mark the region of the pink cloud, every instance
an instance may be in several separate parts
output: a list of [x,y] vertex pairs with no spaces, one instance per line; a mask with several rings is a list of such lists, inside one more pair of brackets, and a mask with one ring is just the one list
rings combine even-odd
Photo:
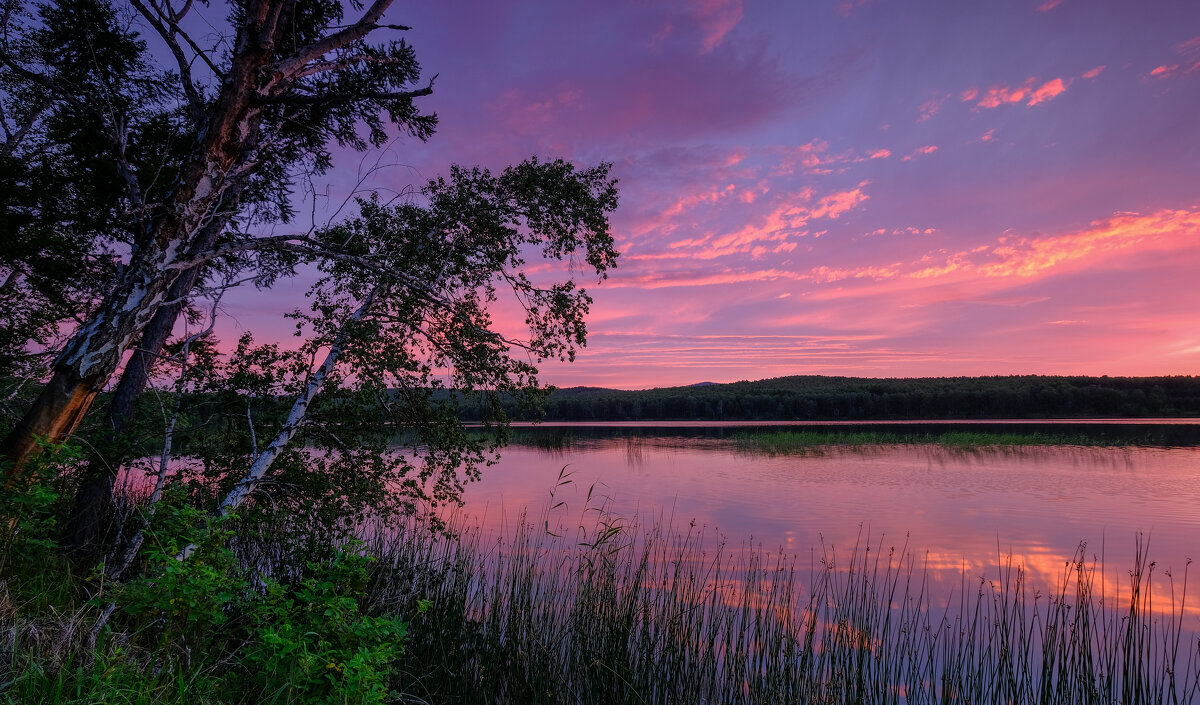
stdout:
[[1057,7],[1062,4],[1065,0],[1045,0],[1037,7],[1037,11],[1042,12],[1047,12]]
[[1185,64],[1179,64],[1161,65],[1150,71],[1149,76],[1155,78],[1163,79],[1181,75],[1190,74],[1200,70],[1200,60],[1189,65]]
[[743,19],[743,11],[742,0],[702,0],[695,4],[694,11],[696,21],[704,32],[703,51],[707,53],[719,46],[725,37]]
[[[701,260],[710,260],[737,254],[748,254],[754,257],[792,252],[796,247],[797,238],[809,237],[808,225],[815,220],[836,220],[868,200],[870,196],[864,191],[869,182],[863,181],[854,188],[818,196],[810,186],[772,196],[772,204],[755,216],[743,210],[735,211],[741,224],[729,230],[712,230],[702,231],[695,227],[689,228],[691,235],[671,241],[666,247],[674,251],[689,253],[691,257]],[[723,192],[697,193],[687,199],[688,204],[723,201]],[[668,234],[676,229],[673,223],[666,219],[658,225],[659,232]],[[744,203],[752,203],[754,199],[740,199]],[[722,194],[714,199],[714,193]]]
[[700,193],[688,194],[678,199],[663,212],[663,216],[670,217],[681,213],[703,203],[714,203],[732,194],[735,190],[734,184],[729,184],[721,189]]
[[777,163],[773,171],[774,175],[786,175],[801,171],[810,174],[822,175],[834,173],[834,166],[842,165],[849,161],[848,154],[832,154],[828,152],[829,145],[827,141],[819,140],[812,140],[807,143],[794,147],[778,148],[774,151],[778,154]]
[[1066,91],[1066,85],[1061,78],[1055,78],[1045,83],[1032,94],[1027,104],[1033,106],[1051,99]]
[[1065,92],[1070,82],[1061,78],[1051,79],[1038,86],[1038,79],[1032,76],[1018,86],[1012,87],[1001,85],[991,87],[984,93],[973,87],[960,94],[960,99],[964,102],[971,102],[977,99],[976,106],[991,109],[1006,104],[1024,103],[1030,107],[1051,99]]
[[1179,43],[1173,47],[1176,52],[1184,55],[1199,51],[1200,51],[1200,35]]
[[1033,277],[1062,267],[1148,249],[1169,250],[1195,246],[1200,240],[1200,211],[1167,210],[1149,215],[1123,213],[1105,221],[1096,221],[1086,230],[1061,236],[1025,239],[1004,243],[992,249],[991,254],[999,260],[977,265],[977,271],[987,277]]
[[895,279],[926,283],[936,281],[954,284],[971,283],[967,290],[955,289],[947,300],[959,300],[969,289],[975,297],[989,289],[993,291],[1033,280],[1064,273],[1119,264],[1136,254],[1200,249],[1200,209],[1185,210],[1163,210],[1151,214],[1119,213],[1108,219],[1093,222],[1086,228],[1060,235],[1036,237],[1003,236],[993,243],[954,253],[931,253],[907,264],[863,265],[863,271],[881,267],[887,271],[899,267]]
[[928,120],[938,113],[945,100],[951,96],[947,95],[933,98],[926,101],[919,106],[918,111],[919,113],[918,122],[923,122]]
[[811,270],[811,279],[818,283],[829,283],[849,279],[871,279],[878,280],[894,278],[900,274],[901,262],[886,266],[869,266],[850,268],[833,268],[825,266],[818,267]]
[[932,154],[938,151],[939,147],[936,145],[928,145],[917,148],[909,154],[902,158],[902,161],[911,161],[917,157]]
[[656,289],[672,287],[697,287],[788,279],[794,280],[802,278],[793,272],[778,269],[750,270],[740,269],[714,272],[709,268],[701,270],[695,269],[669,271],[665,270],[644,272],[636,275],[613,277],[604,284],[605,288],[629,288]]
[[838,13],[845,17],[852,15],[857,8],[865,6],[874,0],[843,0],[837,7]]
[[810,213],[811,218],[831,218],[835,219],[858,206],[869,198],[862,190],[868,183],[864,181],[855,189],[826,196],[821,199],[816,207]]
[[1107,65],[1100,65],[1082,74],[1082,78],[1088,80],[1093,79],[1099,76],[1105,69]]
[[981,136],[979,142],[989,142],[994,141],[994,137],[996,130],[994,129],[990,129]]
[[889,158],[892,154],[891,150],[885,149],[879,149],[870,153],[869,158],[872,159],[880,159]]

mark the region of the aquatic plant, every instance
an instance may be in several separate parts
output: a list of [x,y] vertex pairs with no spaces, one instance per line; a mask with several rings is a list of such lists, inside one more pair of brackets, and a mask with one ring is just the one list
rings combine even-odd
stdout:
[[1053,591],[1030,585],[1026,569],[1010,560],[998,563],[987,578],[964,573],[953,595],[936,594],[920,553],[862,541],[847,553],[826,546],[813,550],[806,569],[797,558],[745,544],[735,551],[693,525],[678,532],[659,524],[628,523],[599,508],[571,535],[550,535],[544,521],[518,523],[509,536],[487,540],[475,532],[449,537],[411,525],[378,532],[371,544],[382,559],[367,601],[412,614],[419,599],[434,606],[413,621],[411,645],[398,688],[429,703],[1055,703],[1188,703],[1200,700],[1200,653],[1194,615],[1186,613],[1186,572],[1164,597],[1153,591],[1155,566],[1140,548],[1122,592],[1113,595],[1102,564],[1081,549],[1068,561]]

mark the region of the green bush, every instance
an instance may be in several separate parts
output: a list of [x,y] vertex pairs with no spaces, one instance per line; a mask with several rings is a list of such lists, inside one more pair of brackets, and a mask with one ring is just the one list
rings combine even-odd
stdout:
[[397,661],[403,652],[408,626],[394,617],[374,617],[361,614],[356,596],[366,588],[370,558],[356,553],[343,551],[327,566],[309,565],[314,577],[305,579],[290,593],[277,583],[268,583],[265,597],[255,611],[256,639],[245,655],[244,662],[252,679],[265,697],[274,702],[335,703],[382,703],[389,694],[389,665]]

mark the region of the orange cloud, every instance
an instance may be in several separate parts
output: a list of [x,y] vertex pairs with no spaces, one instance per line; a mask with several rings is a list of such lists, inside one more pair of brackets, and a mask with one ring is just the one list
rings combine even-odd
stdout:
[[980,142],[990,142],[994,140],[995,129],[990,129],[980,137]]
[[1082,74],[1082,78],[1090,80],[1095,78],[1099,76],[1105,69],[1107,65],[1100,65]]

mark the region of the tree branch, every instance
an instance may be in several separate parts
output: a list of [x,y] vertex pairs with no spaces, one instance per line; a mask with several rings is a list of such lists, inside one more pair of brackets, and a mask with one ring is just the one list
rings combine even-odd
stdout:
[[303,67],[335,50],[346,46],[365,37],[372,31],[380,27],[377,23],[394,0],[375,0],[359,20],[343,29],[299,49],[290,57],[275,64],[273,68],[286,80],[292,80]]
[[[136,10],[141,14],[164,41],[175,58],[180,72],[180,79],[188,104],[192,119],[198,121],[202,114],[203,102],[191,76],[191,66],[175,36],[179,31],[176,17],[172,16],[165,19],[156,4],[153,11],[141,0],[129,0]],[[170,32],[164,20],[170,24]]]
[[437,76],[436,74],[424,88],[408,91],[391,92],[383,91],[364,91],[351,94],[347,93],[339,93],[308,95],[285,95],[259,96],[256,102],[260,105],[287,105],[294,106],[331,105],[360,100],[373,100],[380,102],[408,99],[431,95],[433,91],[433,83]]

